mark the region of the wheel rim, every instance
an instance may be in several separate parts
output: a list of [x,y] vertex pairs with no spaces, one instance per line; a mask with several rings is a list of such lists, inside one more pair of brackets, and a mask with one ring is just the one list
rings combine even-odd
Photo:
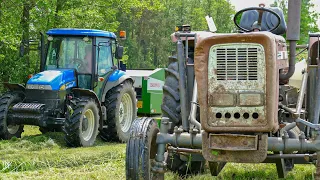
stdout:
[[20,127],[19,125],[9,125],[8,124],[7,129],[10,134],[16,134],[18,131]]
[[[19,131],[20,125],[17,125],[7,124],[7,129],[8,133],[13,134],[15,134]],[[12,103],[11,103],[8,108],[7,117],[10,112],[11,107],[12,108],[14,104]]]
[[[82,138],[86,141],[90,140],[91,136],[92,138],[94,127],[94,123],[95,119],[93,111],[91,109],[87,109],[84,114],[83,117],[82,121],[81,122],[81,126],[80,128],[82,132],[81,131]],[[86,125],[84,123],[84,121],[86,121]],[[85,125],[86,127],[87,128],[83,128]]]
[[127,93],[125,93],[122,97],[119,108],[119,113],[118,118],[119,116],[119,122],[121,129],[123,132],[127,132],[129,129],[131,125],[132,121],[133,109],[132,104],[132,100],[131,96]]

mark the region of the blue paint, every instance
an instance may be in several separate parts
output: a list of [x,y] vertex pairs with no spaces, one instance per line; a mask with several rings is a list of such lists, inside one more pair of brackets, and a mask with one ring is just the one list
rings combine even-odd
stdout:
[[117,70],[113,72],[108,79],[108,81],[112,82],[116,81],[121,77],[126,74],[124,73],[126,72],[119,70]]
[[74,71],[73,69],[59,69],[55,70],[49,70],[38,73],[28,80],[27,84],[49,85],[52,87],[52,90],[59,90],[61,86],[67,83],[72,83],[71,85],[67,84],[68,86],[68,88],[75,87],[76,85],[76,80],[75,76]]
[[116,35],[114,33],[106,31],[93,29],[83,29],[65,28],[55,28],[57,29],[52,29],[48,30],[46,34],[49,35],[56,35],[71,36],[69,35],[78,36],[89,36],[102,37],[106,37],[116,39]]

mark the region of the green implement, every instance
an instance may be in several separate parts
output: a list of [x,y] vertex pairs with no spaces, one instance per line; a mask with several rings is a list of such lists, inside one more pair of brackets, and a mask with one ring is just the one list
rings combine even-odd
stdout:
[[128,70],[127,69],[126,74],[134,79],[134,87],[137,94],[137,98],[138,102],[137,101],[138,114],[141,115],[151,116],[160,115],[161,113],[161,106],[163,94],[163,88],[165,76],[164,69],[160,68],[158,68],[154,70]]

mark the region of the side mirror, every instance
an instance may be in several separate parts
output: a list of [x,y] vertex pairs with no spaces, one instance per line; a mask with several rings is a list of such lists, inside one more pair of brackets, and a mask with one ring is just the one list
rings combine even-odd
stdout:
[[124,46],[117,46],[115,54],[115,58],[118,59],[122,59],[123,55],[124,48],[122,47]]

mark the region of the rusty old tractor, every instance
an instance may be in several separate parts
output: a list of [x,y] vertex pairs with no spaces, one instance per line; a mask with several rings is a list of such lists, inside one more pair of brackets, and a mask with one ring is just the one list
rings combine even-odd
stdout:
[[[297,88],[289,85],[289,79],[295,72],[296,46],[300,36],[300,28],[301,0],[288,0],[288,23],[285,22],[282,10],[276,7],[269,8],[261,7],[246,8],[236,13],[234,19],[236,26],[240,29],[240,33],[224,34],[205,32],[192,32],[188,26],[173,34],[172,39],[176,42],[177,54],[169,58],[169,65],[166,71],[162,109],[163,113],[160,126],[151,118],[138,118],[133,123],[126,151],[126,173],[127,179],[163,179],[165,171],[169,169],[182,175],[192,173],[199,173],[203,171],[204,165],[207,161],[212,175],[217,176],[227,162],[244,163],[276,163],[279,178],[285,177],[288,171],[292,170],[295,164],[315,164],[317,168],[316,178],[320,178],[320,162],[316,162],[320,155],[320,68],[319,53],[320,37],[319,33],[310,34],[307,64],[302,73],[301,86]],[[284,32],[289,43],[281,36]],[[287,51],[287,46],[289,50],[289,57]]]

